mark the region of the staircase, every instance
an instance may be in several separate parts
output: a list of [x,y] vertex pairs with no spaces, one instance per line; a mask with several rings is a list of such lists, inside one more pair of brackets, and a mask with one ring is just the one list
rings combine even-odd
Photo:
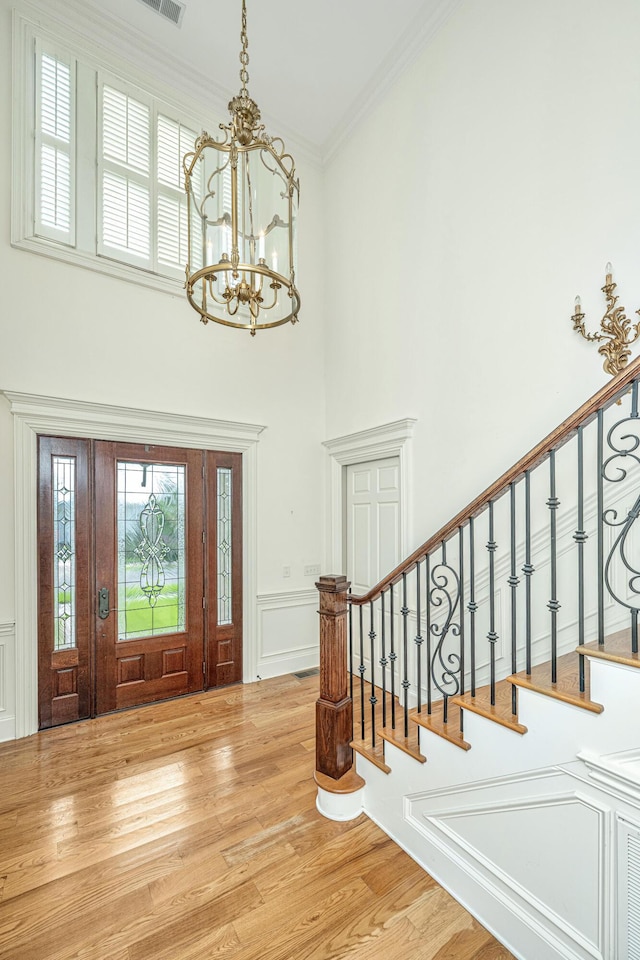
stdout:
[[367,813],[521,960],[640,960],[640,682],[637,623],[640,606],[640,538],[634,524],[640,512],[640,423],[637,397],[640,360],[636,360],[366,595],[351,597],[344,576],[320,579],[321,686],[317,709],[317,757],[318,809],[338,820]]

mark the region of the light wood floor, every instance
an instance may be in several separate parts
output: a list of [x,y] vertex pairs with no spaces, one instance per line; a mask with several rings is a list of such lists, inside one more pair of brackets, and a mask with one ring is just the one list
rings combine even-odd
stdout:
[[507,960],[512,956],[363,815],[347,825],[327,821],[315,811],[313,723],[318,680],[287,677],[195,696],[47,731],[22,741],[0,745],[0,956],[6,960],[317,960]]

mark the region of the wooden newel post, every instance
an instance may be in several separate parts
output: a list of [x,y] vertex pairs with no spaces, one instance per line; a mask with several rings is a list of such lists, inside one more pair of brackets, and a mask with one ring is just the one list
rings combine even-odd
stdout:
[[320,695],[316,705],[316,771],[337,780],[352,768],[353,756],[350,744],[352,737],[352,701],[348,694],[347,649],[347,593],[350,585],[345,576],[322,576],[316,585],[319,593],[320,637]]

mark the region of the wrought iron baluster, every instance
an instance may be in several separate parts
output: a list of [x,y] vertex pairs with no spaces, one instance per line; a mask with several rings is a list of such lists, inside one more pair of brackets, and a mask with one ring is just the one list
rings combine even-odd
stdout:
[[441,543],[441,562],[436,564],[430,572],[430,588],[428,592],[428,602],[436,610],[441,609],[444,615],[444,623],[430,623],[430,634],[435,638],[436,642],[431,659],[431,672],[434,685],[443,696],[443,722],[448,723],[448,707],[449,697],[460,694],[461,684],[461,658],[458,650],[446,653],[445,646],[449,634],[454,637],[460,637],[460,623],[454,620],[460,601],[461,594],[459,573],[447,563],[446,541]]
[[386,657],[385,601],[385,595],[383,590],[380,597],[381,603],[381,656],[380,663],[382,671],[382,721],[383,729],[386,728],[387,705],[386,700],[386,669],[389,662]]
[[[460,668],[460,694],[465,694],[465,643],[464,620],[464,552],[463,529],[461,525],[458,529],[459,561],[459,593],[460,613],[459,636],[460,642],[459,646]],[[460,729],[463,733],[464,721],[464,710],[460,709],[459,714]]]
[[[631,614],[632,653],[638,654],[638,609],[632,607]],[[633,380],[632,389],[632,400],[631,419],[638,420],[638,382]]]
[[525,473],[525,562],[522,569],[525,579],[525,647],[526,671],[527,675],[531,675],[532,663],[532,604],[531,577],[535,570],[531,562],[531,480],[530,473],[528,469]]
[[416,651],[416,668],[417,690],[417,712],[421,714],[422,708],[422,693],[421,686],[422,682],[421,667],[421,650],[423,642],[423,638],[421,634],[421,602],[420,579],[420,560],[416,564],[416,606],[417,630],[415,639]]
[[604,497],[603,482],[604,462],[603,448],[604,444],[603,429],[603,410],[599,409],[597,416],[597,462],[598,466],[597,489],[597,559],[598,581],[597,587],[598,591],[598,643],[604,645]]
[[[577,545],[578,585],[578,622],[579,646],[585,645],[585,604],[584,581],[584,543],[589,538],[584,528],[584,468],[583,427],[579,426],[577,432],[577,468],[578,490],[577,528],[573,538]],[[585,692],[585,676],[584,655],[579,655],[579,686],[580,692]]]
[[[352,616],[353,610],[353,605],[349,601],[348,608],[348,637],[349,659],[349,693],[352,705],[353,703],[353,676],[354,672],[353,655],[353,620]],[[352,709],[351,714],[352,739],[354,739],[354,718]],[[349,596],[351,596],[351,588],[349,588]]]
[[[448,693],[443,689],[443,722],[446,724],[448,721]],[[443,541],[441,549],[442,553],[442,564],[445,569],[447,565],[446,558],[446,541]]]
[[401,613],[403,617],[403,678],[402,685],[404,693],[403,697],[404,717],[404,738],[408,737],[408,693],[410,685],[408,677],[408,621],[409,609],[407,605],[407,576],[404,572],[402,576],[403,604],[401,609]]
[[431,622],[431,610],[429,586],[430,582],[430,558],[427,554],[425,565],[426,578],[425,581],[425,610],[426,632],[426,652],[427,674],[427,712],[430,716],[432,712],[432,673],[431,640],[432,631]]
[[476,696],[476,634],[475,636],[476,623],[475,619],[478,606],[475,600],[475,546],[474,519],[472,516],[469,521],[469,542],[470,564],[470,585],[468,609],[470,614],[470,654],[471,676],[470,680],[472,697]]
[[[515,496],[516,488],[515,481],[510,484],[510,546],[511,564],[510,575],[507,582],[510,588],[511,600],[511,666],[512,674],[517,673],[517,588],[520,581],[516,574],[516,501]],[[517,715],[517,691],[516,684],[511,684],[512,714]]]
[[560,606],[557,597],[557,510],[560,502],[556,495],[556,484],[555,451],[551,450],[549,457],[549,485],[550,493],[547,505],[550,511],[550,586],[551,598],[547,605],[551,616],[551,683],[557,683],[557,616]]
[[390,603],[390,651],[389,658],[391,662],[391,701],[392,729],[395,730],[396,724],[396,703],[395,680],[395,664],[397,659],[397,655],[395,649],[395,629],[394,606],[394,587],[392,583],[389,589]]
[[358,669],[360,674],[360,702],[361,724],[361,738],[364,742],[365,736],[365,707],[364,684],[364,676],[366,668],[364,662],[364,647],[363,610],[363,606],[359,604],[359,647],[360,661]]
[[369,636],[370,642],[371,684],[370,697],[372,734],[371,732],[372,747],[376,747],[376,727],[375,708],[377,703],[375,679],[375,643],[376,633],[374,629],[374,614],[373,601],[370,601],[370,627]]
[[[614,507],[604,510],[604,493],[602,497],[602,524],[612,528],[619,528],[604,565],[603,583],[611,596],[619,605],[628,609],[630,613],[631,641],[632,653],[638,653],[638,603],[640,599],[640,566],[637,559],[637,551],[633,549],[629,539],[640,514],[640,496],[637,492],[637,479],[633,486],[634,502],[624,517],[618,521],[618,510]],[[607,449],[612,451],[603,462],[600,474],[601,484],[605,480],[612,483],[620,483],[626,479],[630,470],[640,466],[640,437],[638,419],[638,382],[634,381],[631,387],[631,409],[629,415],[615,423],[609,430],[607,436]],[[624,578],[624,586],[614,575],[614,563]],[[604,643],[604,616],[598,642]],[[630,602],[629,595],[634,598]]]
[[490,646],[490,698],[491,705],[495,705],[496,699],[495,689],[496,683],[496,663],[495,648],[498,636],[495,630],[495,553],[497,545],[494,539],[494,503],[489,501],[489,539],[486,546],[489,556],[489,610],[490,628],[487,636]]

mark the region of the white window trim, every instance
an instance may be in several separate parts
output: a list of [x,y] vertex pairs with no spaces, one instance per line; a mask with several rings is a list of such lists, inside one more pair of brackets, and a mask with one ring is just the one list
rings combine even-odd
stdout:
[[416,419],[406,418],[323,442],[328,453],[329,529],[329,546],[332,571],[343,574],[345,566],[344,545],[345,485],[346,466],[397,455],[399,462],[400,516],[400,557],[406,557],[411,517],[411,504],[409,494],[409,483],[411,472],[411,442]]
[[247,423],[226,421],[5,391],[14,421],[15,478],[16,484],[15,525],[16,545],[15,558],[16,582],[15,649],[16,686],[16,738],[32,735],[38,728],[38,674],[37,615],[38,607],[37,478],[38,470],[37,439],[39,434],[88,438],[240,452],[243,456],[243,683],[256,680],[258,658],[257,635],[257,443],[265,426]]
[[[43,18],[42,23],[30,19],[14,8],[13,15],[13,87],[11,218],[11,243],[14,247],[173,295],[183,295],[184,279],[182,272],[173,278],[155,273],[155,252],[150,266],[134,266],[110,257],[108,251],[100,255],[97,243],[95,251],[75,248],[35,234],[35,215],[36,191],[34,165],[33,107],[35,103],[35,72],[33,68],[36,41],[63,51],[75,60],[77,73],[88,67],[100,75],[107,75],[117,80],[119,88],[131,87],[132,95],[150,96],[159,112],[198,132],[204,126],[216,130],[219,122],[199,112],[195,103],[178,104],[172,99],[169,92],[148,76],[137,76],[115,60],[106,60],[103,52],[76,34],[67,39]],[[91,202],[97,216],[97,167],[93,186],[82,181],[82,169],[77,165],[75,186],[77,202]],[[76,218],[76,242],[81,245],[88,240]],[[84,109],[79,93],[77,110]],[[78,150],[86,149],[85,145],[78,141]],[[82,133],[77,122],[76,131],[79,138]]]

